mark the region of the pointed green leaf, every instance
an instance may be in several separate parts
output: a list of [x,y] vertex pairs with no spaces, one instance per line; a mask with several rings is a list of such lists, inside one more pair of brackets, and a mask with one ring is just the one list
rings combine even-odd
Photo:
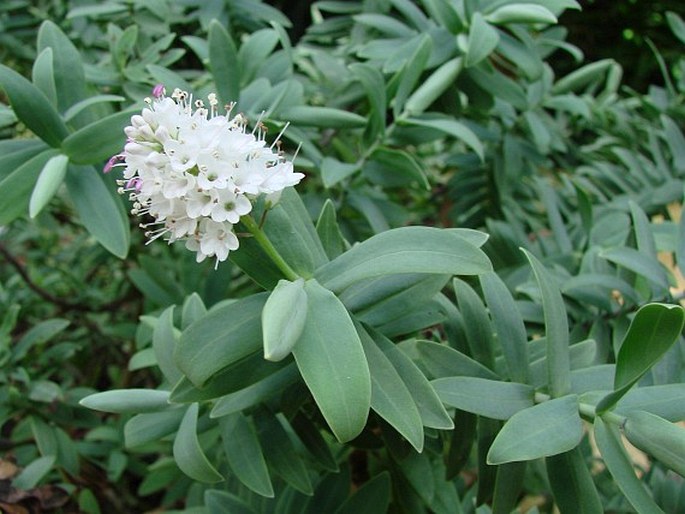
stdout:
[[204,504],[209,514],[256,514],[256,511],[242,499],[238,496],[227,491],[215,490],[206,490],[204,494]]
[[248,297],[212,310],[209,314],[189,326],[182,334],[174,355],[175,363],[196,386],[201,387],[213,375],[222,369],[259,350],[262,344],[261,321],[260,323],[261,311],[268,295],[263,293]]
[[555,397],[563,396],[570,391],[570,368],[568,322],[565,306],[560,290],[551,274],[547,271],[537,258],[527,251],[523,250],[531,265],[542,296],[542,304],[544,312],[546,334],[547,380],[550,393]]
[[469,30],[467,45],[468,45],[465,61],[465,67],[471,67],[477,64],[489,56],[495,49],[499,42],[499,35],[496,29],[492,27],[480,13],[476,11],[471,20],[471,24]]
[[307,313],[307,295],[304,289],[304,280],[300,278],[293,282],[286,280],[280,280],[265,303],[261,316],[264,352],[264,359],[277,362],[289,355],[293,347],[299,338],[305,325]]
[[234,43],[227,31],[217,20],[213,20],[209,25],[209,63],[217,90],[218,95],[222,103],[236,102],[239,98],[240,92],[240,69],[238,63],[238,54]]
[[446,62],[433,72],[416,90],[408,99],[405,106],[405,111],[410,115],[417,115],[422,113],[449,88],[453,86],[464,65],[462,57],[457,57]]
[[463,318],[463,328],[471,355],[474,359],[490,369],[494,369],[494,354],[493,331],[487,311],[479,296],[467,283],[455,277],[453,284],[458,306]]
[[680,336],[685,320],[685,311],[681,306],[653,303],[640,308],[633,319],[625,336],[618,353],[614,383],[614,391],[599,402],[596,408],[599,414],[612,408],[616,403],[668,350]]
[[56,193],[59,187],[62,183],[66,175],[68,160],[67,156],[60,154],[50,158],[43,168],[34,187],[29,203],[29,217],[35,218]]
[[[418,340],[413,343],[421,358],[420,364],[427,369],[430,375],[434,378],[438,378],[454,376],[471,376],[494,380],[499,378],[495,373],[481,364],[464,354],[446,345],[430,341]],[[399,347],[403,349],[408,345],[400,343]]]
[[452,429],[454,425],[433,387],[418,367],[394,343],[378,332],[372,331],[371,334],[375,342],[395,368],[406,385],[417,407],[424,426],[439,429]]
[[115,197],[116,194],[109,189],[100,173],[92,167],[70,165],[67,172],[66,181],[67,189],[79,215],[80,220],[91,235],[106,249],[119,258],[125,258],[129,250],[130,231],[129,226],[119,214],[120,206],[116,204],[121,200]]
[[163,311],[158,319],[153,331],[152,345],[157,364],[165,377],[170,384],[176,384],[183,376],[173,360],[173,353],[180,337],[180,332],[173,325],[174,306],[172,305]]
[[623,493],[630,504],[641,514],[664,514],[663,510],[659,508],[642,482],[636,475],[633,463],[627,454],[620,438],[620,434],[616,426],[603,420],[602,416],[596,416],[594,423],[594,433],[597,446],[617,486]]
[[514,462],[505,464],[498,466],[494,492],[493,493],[492,510],[493,514],[508,514],[514,511],[519,501],[520,496],[523,489],[523,484],[526,473],[527,462]]
[[5,65],[0,65],[0,86],[5,92],[17,117],[34,133],[52,147],[59,147],[62,141],[68,134],[68,130],[56,109],[45,95],[29,81]]
[[588,466],[580,448],[576,447],[570,451],[547,457],[545,461],[548,476],[555,501],[561,512],[571,512],[579,514],[602,514],[604,510]]
[[323,285],[335,291],[340,291],[358,281],[374,277],[398,273],[424,273],[466,275],[483,273],[491,269],[490,261],[482,251],[466,240],[452,232],[435,228],[414,226],[398,228],[383,232],[355,246],[334,260],[318,269],[315,275]]
[[313,495],[313,489],[308,470],[302,458],[296,450],[279,418],[265,410],[261,410],[253,417],[265,459],[270,469],[276,473],[288,484],[299,491],[307,495]]
[[625,436],[634,446],[658,459],[661,463],[681,475],[685,477],[685,428],[679,426],[651,413],[642,411],[635,411],[628,413],[623,429]]
[[365,132],[366,140],[372,142],[380,135],[385,132],[386,122],[385,115],[387,108],[387,103],[385,81],[381,72],[376,68],[368,64],[362,63],[353,63],[348,67],[353,76],[360,81],[368,97],[370,107],[369,120],[367,128]]
[[214,468],[205,455],[200,445],[197,434],[197,420],[199,407],[197,403],[193,403],[188,408],[181,422],[173,444],[173,456],[179,468],[188,476],[194,480],[205,483],[215,483],[223,480],[222,475]]
[[58,110],[63,112],[86,96],[86,87],[85,74],[80,54],[76,47],[54,22],[47,20],[42,23],[39,30],[37,40],[37,47],[40,52],[47,48],[51,48],[53,53],[54,82],[56,89]]
[[518,412],[534,406],[534,388],[528,385],[515,383],[490,380],[476,377],[446,377],[432,381],[431,383],[441,400],[448,405],[469,412],[494,419],[505,420],[510,418]]
[[503,24],[503,25],[515,23],[538,24],[553,24],[557,23],[557,18],[549,9],[543,6],[532,3],[514,3],[501,6],[486,15],[485,19],[491,23],[496,24]]
[[113,114],[92,123],[71,134],[63,141],[62,148],[64,153],[68,155],[71,161],[78,164],[96,164],[104,161],[113,155],[120,153],[123,149],[126,139],[124,128],[130,124],[130,120],[134,111],[128,110]]
[[618,247],[605,250],[599,253],[599,256],[631,271],[647,279],[656,288],[655,291],[666,293],[668,291],[669,285],[667,274],[665,269],[660,262],[633,248],[627,247]]
[[53,58],[53,49],[48,47],[42,50],[34,62],[32,70],[32,81],[35,86],[43,92],[45,96],[53,106],[57,107],[57,95],[54,77]]
[[578,92],[583,88],[593,82],[602,78],[607,71],[612,68],[615,63],[614,59],[603,59],[588,64],[570,73],[556,82],[552,88],[552,93],[556,95],[572,92]]
[[416,48],[412,54],[407,60],[399,76],[399,84],[394,98],[392,102],[393,108],[393,113],[396,119],[403,110],[406,100],[414,89],[428,63],[433,47],[432,40],[427,34],[423,34],[418,41]]
[[195,292],[188,296],[185,301],[182,308],[181,325],[184,330],[186,328],[191,324],[207,314],[207,310],[201,297]]
[[377,514],[381,512],[387,512],[390,501],[390,475],[387,471],[383,471],[364,484],[351,496],[342,504],[335,514]]
[[531,460],[566,452],[576,447],[581,441],[583,434],[582,422],[578,412],[578,399],[574,394],[550,400],[521,411],[513,415],[506,423],[495,439],[488,453],[487,460],[489,464],[501,464],[509,462]]
[[19,490],[27,490],[32,489],[37,486],[44,476],[53,468],[56,459],[55,455],[47,455],[34,460],[21,471],[16,477],[12,478],[12,487],[16,488]]
[[165,391],[148,389],[113,389],[111,390],[92,394],[80,400],[79,404],[87,408],[104,412],[121,413],[133,412],[134,413],[159,411],[168,409],[171,407],[169,403],[169,392]]
[[15,169],[0,182],[0,225],[5,225],[26,212],[34,185],[46,163],[54,156],[59,155],[56,150],[45,150],[40,153],[30,158]]
[[274,493],[266,463],[257,435],[248,418],[239,412],[231,415],[222,417],[219,422],[220,423],[223,445],[228,464],[232,471],[245,486],[259,494],[266,497],[273,497]]
[[151,413],[138,414],[130,419],[124,427],[124,439],[126,448],[134,448],[151,442],[155,442],[175,432],[176,432],[185,413],[185,409],[181,408],[175,408],[169,410]]
[[365,127],[367,122],[366,118],[355,113],[334,108],[328,107],[300,105],[290,107],[284,110],[279,113],[279,118],[297,125],[304,126],[311,126],[325,128],[348,128],[348,129]]
[[513,297],[506,285],[494,271],[479,276],[484,296],[497,334],[497,340],[504,356],[511,379],[516,382],[528,383],[530,371],[529,367],[528,344],[526,331],[522,317],[519,313]]
[[364,329],[361,325],[356,325],[371,373],[371,408],[401,434],[419,452],[423,451],[424,435],[422,422],[417,408],[409,391],[391,362]]
[[401,121],[401,123],[434,129],[453,137],[461,141],[477,154],[482,162],[484,159],[484,149],[483,144],[477,135],[468,127],[464,124],[453,119],[440,118],[436,119],[418,118],[409,118]]
[[345,251],[346,242],[340,231],[336,218],[335,206],[331,200],[327,199],[324,203],[318,218],[316,225],[316,231],[329,259],[334,259],[340,255]]
[[299,370],[327,422],[340,442],[349,441],[358,435],[365,426],[371,401],[371,382],[368,365],[360,339],[345,307],[333,293],[323,287],[315,280],[308,280],[305,285],[308,302],[307,318],[302,334],[292,351]]

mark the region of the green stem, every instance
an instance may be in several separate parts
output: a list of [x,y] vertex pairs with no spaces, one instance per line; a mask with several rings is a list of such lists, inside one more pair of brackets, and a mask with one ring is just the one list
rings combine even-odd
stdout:
[[[597,415],[595,406],[587,403],[579,402],[579,414],[588,421],[592,422]],[[624,425],[626,420],[625,416],[620,415],[610,411],[600,414],[604,421],[614,424],[622,428]],[[535,403],[542,403],[553,398],[549,395],[544,393],[536,392],[534,398]]]
[[293,281],[299,279],[299,275],[295,272],[278,252],[264,232],[250,215],[244,215],[240,220],[247,229],[276,266],[281,270],[287,279]]

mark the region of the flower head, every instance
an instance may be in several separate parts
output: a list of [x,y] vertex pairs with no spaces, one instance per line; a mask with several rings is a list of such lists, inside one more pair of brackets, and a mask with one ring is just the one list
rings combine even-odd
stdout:
[[208,108],[202,100],[194,100],[187,92],[176,89],[168,98],[163,85],[159,84],[153,90],[153,99],[146,99],[147,105],[139,115],[134,115],[125,130],[128,140],[123,152],[114,156],[107,162],[104,171],[108,172],[115,167],[123,167],[123,180],[119,180],[121,193],[127,193],[133,204],[132,214],[151,216],[153,221],[140,225],[147,229],[148,243],[163,236],[169,243],[184,239],[186,247],[196,253],[198,262],[213,256],[217,263],[226,259],[230,251],[237,250],[239,243],[232,226],[251,211],[253,199],[264,193],[272,203],[284,188],[298,184],[305,175],[294,171],[293,166],[278,149],[278,140],[269,146],[261,122],[254,131],[248,131],[246,118],[240,114],[231,117],[232,105],[226,106],[226,114],[218,114],[216,94],[208,95]]

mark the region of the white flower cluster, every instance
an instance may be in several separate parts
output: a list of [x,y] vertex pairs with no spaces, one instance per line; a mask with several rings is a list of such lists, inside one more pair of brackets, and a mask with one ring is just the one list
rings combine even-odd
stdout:
[[105,167],[105,173],[118,166],[124,167],[124,180],[119,181],[121,193],[128,193],[133,205],[132,214],[151,216],[155,220],[140,226],[148,229],[149,242],[164,236],[169,243],[183,239],[187,248],[197,253],[198,263],[209,257],[215,257],[217,262],[225,260],[240,245],[232,226],[251,211],[253,199],[264,193],[272,204],[277,201],[281,191],[300,182],[304,175],[294,172],[292,163],[286,160],[278,147],[280,136],[268,147],[265,140],[265,129],[259,121],[253,131],[248,131],[246,118],[240,114],[230,118],[232,106],[226,106],[226,114],[217,114],[217,95],[208,95],[209,108],[200,100],[193,101],[189,94],[177,88],[169,98],[159,84],[153,91],[153,99],[146,99],[147,106],[140,115],[134,115],[125,130],[128,140],[123,152],[111,158]]

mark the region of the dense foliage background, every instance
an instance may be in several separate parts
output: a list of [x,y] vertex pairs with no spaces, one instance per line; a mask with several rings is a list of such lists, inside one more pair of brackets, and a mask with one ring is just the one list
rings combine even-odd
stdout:
[[[13,1],[0,4],[0,255],[0,508],[10,512],[253,512],[276,513],[483,512],[684,512],[684,458],[685,343],[681,337],[685,219],[681,216],[685,171],[685,29],[677,1],[588,2],[581,11],[573,0],[519,2],[486,0],[379,0],[302,2],[197,0]],[[290,294],[310,297],[308,317],[321,334],[306,341],[316,350],[274,363],[263,360],[261,330],[279,322],[261,309],[283,274],[251,238],[216,269],[178,245],[147,244],[125,198],[116,194],[116,171],[103,176],[102,165],[125,144],[123,129],[156,83],[233,101],[252,123],[261,118],[273,136],[286,126],[284,148],[308,178],[267,214],[263,231],[309,285]],[[364,379],[347,386],[333,372],[348,359],[366,371],[371,397],[363,400]],[[620,433],[645,452],[625,452]],[[362,407],[340,420],[340,403]],[[415,260],[394,257],[391,252],[415,254]],[[319,368],[330,381],[311,378]]]

